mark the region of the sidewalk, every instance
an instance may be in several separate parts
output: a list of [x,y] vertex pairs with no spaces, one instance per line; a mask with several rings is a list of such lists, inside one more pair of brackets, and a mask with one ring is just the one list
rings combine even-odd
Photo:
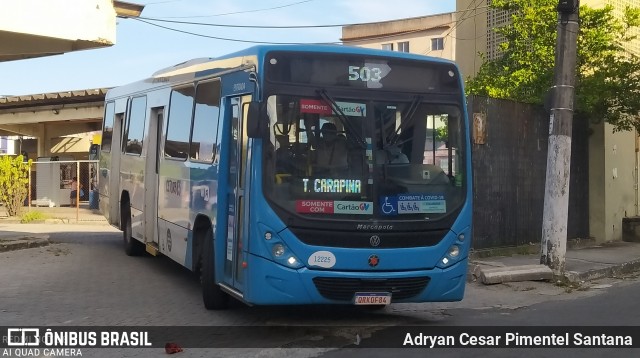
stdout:
[[[81,203],[79,208],[71,207],[39,207],[23,208],[23,214],[29,211],[37,211],[45,214],[47,218],[43,222],[47,224],[80,224],[99,225],[101,224],[108,225],[108,223],[104,216],[96,209],[90,209],[87,203]],[[3,207],[0,207],[0,224],[5,223],[20,223],[20,217],[8,217]]]
[[[565,278],[572,283],[578,283],[606,277],[613,277],[629,273],[640,269],[640,242],[626,242],[618,241],[595,245],[571,248],[567,249],[565,265]],[[522,255],[515,254],[510,256],[496,256],[470,260],[469,272],[472,278],[486,284],[496,284],[517,281],[542,280],[550,280],[554,277],[550,268],[540,264],[540,254]]]
[[[107,221],[99,211],[90,209],[81,203],[81,207],[77,209],[73,207],[40,207],[24,208],[23,214],[29,211],[37,211],[45,214],[46,219],[33,221],[28,224],[21,224],[19,217],[8,217],[3,207],[0,207],[0,252],[3,252],[49,245],[49,235],[46,233],[52,229],[48,226],[54,224],[97,225],[109,225]],[[34,226],[29,224],[37,224],[38,230],[32,230]]]

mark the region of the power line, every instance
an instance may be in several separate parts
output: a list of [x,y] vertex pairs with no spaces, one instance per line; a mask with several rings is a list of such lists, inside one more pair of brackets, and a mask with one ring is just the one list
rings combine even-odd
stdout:
[[204,26],[218,27],[237,28],[251,28],[274,29],[285,29],[308,28],[319,28],[342,27],[356,25],[358,24],[338,24],[316,25],[301,25],[279,26],[257,25],[239,25],[219,24],[207,23],[195,22],[172,20],[164,20],[163,18],[159,18],[137,17],[140,19],[151,21],[163,22],[181,24]]
[[[157,24],[149,21],[164,22],[189,25],[196,25],[217,27],[240,28],[290,29],[307,28],[319,28],[340,27],[371,24],[372,23],[342,24],[307,25],[275,26],[243,25],[231,25],[193,22],[172,20],[164,20],[167,18],[155,18],[140,17],[132,19],[167,30],[194,36],[234,42],[262,44],[343,44],[345,41],[321,42],[279,42],[238,39],[207,35]],[[462,22],[468,19],[488,12],[488,10],[478,14],[477,9],[489,8],[491,6],[477,6],[472,9],[471,7],[475,5],[478,0],[474,0],[468,5],[466,9],[453,12],[451,13],[463,13],[460,20],[448,23],[449,25],[454,24],[445,35],[445,42],[447,36]],[[351,44],[396,37],[402,35],[425,31],[442,26],[442,23],[437,26],[407,31],[400,34],[395,34],[375,36],[359,39],[349,40],[347,44]],[[252,10],[246,12],[270,10],[294,5],[314,0],[308,0],[272,8]],[[474,12],[471,10],[477,10],[473,15],[466,16],[469,11]],[[435,50],[430,49],[422,54],[426,55]],[[217,15],[208,15],[211,16],[219,16]]]
[[[161,25],[146,21],[144,18],[131,18],[131,19],[164,29],[190,35],[201,37],[235,42],[263,44],[344,44],[344,41],[324,42],[280,42],[260,41],[228,38],[213,36],[187,31]],[[398,36],[400,34],[392,34],[388,35],[373,36],[362,39],[349,40],[349,44],[365,42],[382,39],[393,38]],[[440,27],[442,25],[438,25],[430,28],[424,28],[402,32],[402,35],[406,35],[414,33],[421,32]]]
[[176,16],[162,17],[166,19],[177,18],[200,18],[213,17],[231,15],[247,13],[266,11],[279,9],[296,5],[313,1],[316,0],[303,0],[305,1],[300,1],[279,6],[267,8],[249,10],[233,12],[208,15],[203,15],[181,16]]
[[[171,18],[179,18],[177,17],[145,17],[141,16],[137,18],[151,21],[172,23],[202,26],[220,27],[239,28],[254,28],[277,29],[313,28],[320,28],[341,27],[362,25],[373,24],[371,23],[356,23],[334,24],[308,25],[268,26],[270,25],[239,25],[221,24],[197,22],[173,20],[165,20]],[[463,10],[446,13],[447,14],[459,13],[468,11],[470,9],[468,8]],[[475,10],[490,7],[488,6],[479,6],[473,9]],[[270,8],[265,10],[277,9],[275,8]],[[298,3],[286,5],[290,6]],[[218,14],[222,16],[227,14]],[[249,10],[252,11],[260,11],[258,10]],[[425,15],[428,16],[436,16],[434,15]],[[395,20],[387,20],[391,22]],[[462,17],[464,17],[463,13]],[[181,0],[174,0],[179,1]]]
[[340,44],[340,42],[321,42],[313,43],[291,42],[278,42],[260,41],[237,39],[228,38],[206,35],[177,29],[168,27],[153,23],[137,18],[132,18],[132,19],[154,26],[168,30],[186,34],[201,37],[214,39],[228,41],[245,43],[266,44],[321,44]]

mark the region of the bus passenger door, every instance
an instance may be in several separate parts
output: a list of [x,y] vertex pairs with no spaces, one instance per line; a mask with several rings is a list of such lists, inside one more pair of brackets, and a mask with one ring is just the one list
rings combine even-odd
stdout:
[[144,187],[144,237],[148,252],[154,254],[158,249],[157,220],[158,216],[159,164],[160,148],[162,136],[163,120],[163,107],[158,108],[152,108],[149,120],[149,129],[147,135],[148,144],[147,148],[145,168]]
[[120,164],[122,153],[122,141],[125,115],[124,112],[118,113],[116,112],[112,137],[111,150],[111,159],[109,175],[108,189],[104,190],[109,194],[109,222],[114,225],[120,225]]
[[227,104],[231,114],[231,133],[228,154],[229,158],[228,191],[228,217],[224,274],[224,282],[240,292],[244,290],[244,268],[242,267],[247,246],[247,228],[248,222],[244,218],[246,214],[246,205],[248,201],[245,195],[248,191],[247,170],[250,159],[250,151],[248,138],[245,131],[246,115],[246,106],[251,100],[251,96],[240,96],[227,99]]

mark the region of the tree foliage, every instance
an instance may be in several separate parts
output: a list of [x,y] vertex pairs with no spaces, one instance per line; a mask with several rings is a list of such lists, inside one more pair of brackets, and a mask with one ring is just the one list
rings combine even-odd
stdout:
[[[580,28],[578,36],[575,111],[594,121],[604,120],[612,124],[615,131],[636,129],[640,131],[640,59],[624,50],[623,46],[635,38],[629,29],[637,29],[640,24],[640,8],[625,8],[621,16],[614,16],[614,9],[610,6],[599,9],[580,6]],[[549,89],[553,85],[558,16],[556,8],[558,0],[493,0],[491,7],[512,12],[510,24],[496,29],[506,40],[501,44],[502,56],[490,61],[485,59],[476,77],[467,81],[467,92],[473,94],[539,104],[543,103]]]
[[28,194],[28,176],[31,160],[27,162],[23,162],[23,157],[21,155],[13,158],[9,156],[0,156],[0,203],[4,205],[9,216],[14,216],[18,215]]

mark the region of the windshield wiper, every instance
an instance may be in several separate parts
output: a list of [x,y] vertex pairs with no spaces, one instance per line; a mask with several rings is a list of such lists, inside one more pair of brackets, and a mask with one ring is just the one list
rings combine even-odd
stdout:
[[399,134],[412,125],[414,118],[415,113],[417,110],[422,99],[422,97],[418,95],[415,95],[410,105],[405,112],[401,117],[402,119],[400,125],[390,137],[388,143],[389,146],[396,144],[399,138]]
[[345,128],[352,136],[347,136],[353,143],[357,145],[362,149],[366,149],[366,142],[353,126],[350,122],[347,117],[340,108],[335,101],[327,92],[323,89],[317,91],[320,96],[331,105],[333,111],[335,112]]

